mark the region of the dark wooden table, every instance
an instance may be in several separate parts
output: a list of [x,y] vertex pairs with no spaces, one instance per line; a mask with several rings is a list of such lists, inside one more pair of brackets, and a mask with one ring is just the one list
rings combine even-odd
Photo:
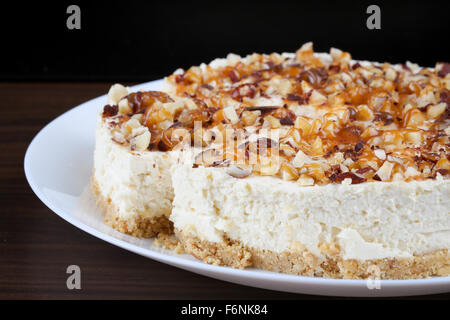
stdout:
[[[0,83],[0,104],[1,108],[0,125],[0,195],[1,203],[0,226],[0,299],[105,299],[300,299],[333,299],[331,298],[292,294],[259,289],[237,285],[205,277],[169,266],[131,253],[100,240],[78,229],[61,219],[49,209],[34,195],[25,178],[23,167],[23,160],[26,148],[38,131],[50,121],[62,113],[85,101],[105,93],[111,84],[107,83]],[[66,267],[73,264],[79,265],[82,272],[82,290],[68,290],[66,286]],[[430,298],[450,299],[450,293],[425,297]]]

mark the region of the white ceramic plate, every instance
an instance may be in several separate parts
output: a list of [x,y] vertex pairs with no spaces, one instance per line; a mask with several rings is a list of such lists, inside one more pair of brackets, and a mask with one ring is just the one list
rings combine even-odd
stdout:
[[[97,113],[106,103],[106,95],[87,102],[63,114],[51,122],[37,134],[29,146],[25,156],[24,166],[26,176],[31,187],[38,197],[52,210],[62,218],[77,227],[97,237],[122,248],[152,259],[206,276],[244,285],[281,291],[309,294],[341,296],[401,296],[440,293],[450,291],[450,277],[415,280],[383,280],[378,283],[381,289],[370,289],[366,280],[346,280],[306,277],[276,273],[253,269],[239,270],[227,267],[221,267],[205,264],[189,255],[180,255],[154,246],[151,239],[139,239],[119,233],[103,223],[102,215],[96,206],[93,197],[89,191],[89,184],[95,140],[94,135]],[[141,89],[158,90],[162,84],[162,79],[133,87],[134,90]]]

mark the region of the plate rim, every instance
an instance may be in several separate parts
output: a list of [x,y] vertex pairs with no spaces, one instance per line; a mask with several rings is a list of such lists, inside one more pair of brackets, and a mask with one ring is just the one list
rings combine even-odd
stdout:
[[[82,108],[86,108],[89,105],[94,104],[106,98],[105,94],[84,102],[64,112],[52,120],[39,130],[28,145],[24,158],[24,170],[26,179],[32,190],[39,199],[52,211],[65,221],[95,237],[126,250],[143,256],[151,259],[206,276],[215,278],[210,273],[224,275],[229,275],[256,280],[287,283],[293,283],[307,285],[324,285],[335,288],[352,289],[366,287],[367,280],[338,279],[302,276],[273,272],[262,270],[266,273],[255,273],[253,269],[235,269],[230,267],[209,265],[199,260],[188,260],[175,256],[155,251],[150,248],[145,248],[114,237],[98,230],[73,217],[63,209],[54,204],[40,189],[37,183],[34,179],[30,163],[32,154],[39,145],[39,140],[44,135],[45,131],[52,127],[57,122]],[[450,292],[450,276],[445,277],[436,277],[424,279],[384,280],[379,280],[381,286],[385,288],[402,287],[418,287],[441,286],[447,284]],[[150,86],[156,86],[162,83],[163,79],[159,79],[134,85],[129,88],[137,90]]]

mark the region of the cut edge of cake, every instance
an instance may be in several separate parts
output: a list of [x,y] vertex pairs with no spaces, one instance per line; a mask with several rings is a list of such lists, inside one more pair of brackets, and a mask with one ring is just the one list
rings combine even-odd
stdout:
[[162,152],[131,152],[126,148],[116,141],[110,130],[108,122],[99,115],[96,137],[96,146],[94,154],[94,166],[91,178],[91,189],[95,196],[97,204],[104,214],[105,222],[118,231],[127,234],[138,237],[149,238],[155,236],[160,232],[173,233],[172,223],[169,219],[172,207],[173,192],[169,170],[171,165],[170,155]]
[[121,217],[119,210],[115,204],[111,200],[104,197],[101,192],[98,184],[93,175],[91,178],[91,188],[92,192],[96,197],[96,203],[103,213],[105,223],[112,227],[114,229],[122,233],[141,238],[151,238],[160,233],[171,234],[173,233],[173,224],[166,215],[162,215],[153,217],[144,217],[138,214],[125,218]]

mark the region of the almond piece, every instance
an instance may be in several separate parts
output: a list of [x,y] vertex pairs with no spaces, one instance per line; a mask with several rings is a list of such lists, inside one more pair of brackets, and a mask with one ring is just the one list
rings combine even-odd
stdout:
[[110,89],[108,93],[108,99],[109,103],[116,104],[124,97],[128,95],[128,91],[127,88],[120,84],[114,84]]
[[391,176],[392,170],[394,166],[394,164],[388,161],[385,161],[381,167],[380,167],[376,173],[377,176],[383,181],[389,180]]
[[375,149],[374,152],[375,156],[381,160],[385,160],[386,158],[386,154],[384,150],[382,149]]
[[303,173],[297,181],[298,184],[302,186],[313,186],[315,183],[314,179],[311,177]]
[[303,167],[305,163],[309,162],[311,159],[310,157],[305,154],[302,150],[299,150],[296,155],[294,159],[292,161],[292,165],[293,163],[294,167],[299,168]]
[[135,147],[135,150],[139,151],[143,151],[147,149],[150,143],[151,134],[145,126],[146,131],[140,135],[136,136],[133,140],[132,145],[136,146]]
[[225,108],[224,107],[223,112],[224,114],[227,119],[233,124],[235,124],[239,122],[239,118],[234,107],[233,106],[229,106]]
[[427,111],[427,117],[430,119],[436,119],[440,117],[445,111],[447,106],[447,104],[443,102],[435,105],[432,105],[428,106]]

